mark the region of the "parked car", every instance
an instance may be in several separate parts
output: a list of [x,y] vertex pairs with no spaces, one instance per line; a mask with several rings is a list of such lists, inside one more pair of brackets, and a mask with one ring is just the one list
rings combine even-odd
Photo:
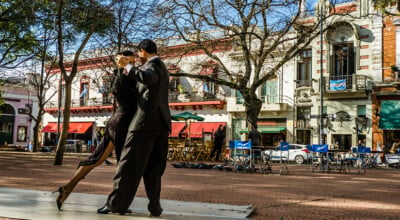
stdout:
[[289,150],[287,151],[280,151],[280,146],[275,147],[275,149],[265,151],[264,154],[269,157],[271,161],[280,161],[282,154],[282,159],[284,160],[288,159],[287,158],[289,152],[289,162],[294,162],[298,164],[301,164],[305,162],[309,159],[310,155],[306,145],[298,144],[289,144]]
[[80,152],[78,153],[82,152],[82,147],[84,142],[82,140],[72,139],[67,139],[65,147],[65,152]]
[[388,165],[389,166],[393,167],[400,168],[400,154],[385,154],[385,158]]

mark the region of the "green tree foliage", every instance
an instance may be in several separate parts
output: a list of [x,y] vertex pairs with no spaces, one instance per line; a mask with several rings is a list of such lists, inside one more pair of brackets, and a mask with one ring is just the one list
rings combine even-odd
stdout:
[[0,68],[11,68],[28,59],[33,55],[34,49],[38,44],[35,38],[34,32],[32,29],[35,23],[35,12],[38,6],[35,1],[27,0],[0,0]]
[[[383,14],[396,16],[400,16],[400,4],[398,0],[373,0],[374,5],[375,9],[376,9],[382,12]],[[395,12],[391,11],[393,10],[388,10],[389,7],[392,7],[395,6],[397,11]]]
[[65,21],[73,26],[73,31],[80,33],[85,33],[89,32],[92,27],[94,23],[97,23],[94,28],[93,32],[99,34],[104,34],[114,23],[115,19],[113,13],[110,8],[105,6],[101,4],[101,1],[85,0],[70,0],[64,2],[64,9]]
[[[2,95],[2,91],[0,87],[0,107],[5,103],[3,98]],[[1,113],[1,112],[0,111],[0,113]]]
[[[62,128],[57,147],[54,165],[61,165],[62,163],[66,140],[68,135],[68,129],[70,118],[72,83],[78,71],[78,62],[82,53],[87,46],[89,41],[96,34],[100,34],[104,33],[113,26],[114,16],[110,10],[117,1],[73,0],[60,0],[54,2],[54,10],[57,51],[60,74],[65,83],[65,90],[63,91],[64,100],[63,121]],[[66,68],[66,62],[70,62],[72,68],[68,69]],[[67,53],[71,55],[72,61],[66,58]]]

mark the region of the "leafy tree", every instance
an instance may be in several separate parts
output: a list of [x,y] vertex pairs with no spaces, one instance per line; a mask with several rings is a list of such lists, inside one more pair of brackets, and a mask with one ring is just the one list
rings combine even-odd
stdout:
[[[45,112],[45,106],[56,94],[57,89],[48,90],[53,86],[51,82],[54,80],[56,75],[50,73],[54,69],[57,60],[54,57],[47,54],[49,46],[51,45],[52,41],[49,37],[48,40],[42,40],[42,45],[36,57],[32,59],[32,62],[23,64],[24,68],[24,71],[29,71],[29,73],[23,73],[28,81],[27,82],[28,89],[32,92],[32,96],[36,97],[38,101],[37,103],[38,109],[36,116],[32,110],[32,105],[28,105],[29,111],[29,115],[32,120],[36,122],[33,128],[33,152],[37,152],[40,145],[39,140],[39,130],[41,126]],[[38,68],[40,72],[36,72]],[[48,91],[52,91],[51,95]]]
[[[78,63],[81,54],[95,33],[105,33],[106,29],[112,26],[115,19],[110,9],[116,2],[112,1],[78,0],[60,0],[53,3],[54,8],[56,37],[58,56],[58,64],[63,82],[65,83],[64,98],[63,124],[57,147],[54,165],[61,165],[62,163],[68,131],[70,118],[71,100],[71,93],[72,83],[78,71]],[[67,60],[71,62],[71,67],[67,69],[66,64]],[[66,53],[69,53],[72,61],[68,60],[67,59]]]
[[32,29],[35,23],[35,12],[38,7],[37,1],[23,0],[0,0],[0,68],[13,68],[26,61],[34,56],[34,50],[38,45],[34,32]]
[[[243,96],[247,122],[255,126],[262,104],[256,92],[267,80],[275,78],[278,70],[287,62],[295,57],[303,50],[310,47],[311,42],[320,35],[320,22],[324,21],[324,32],[329,26],[330,18],[340,13],[343,17],[351,11],[351,6],[348,11],[342,10],[336,14],[335,6],[326,1],[318,4],[325,4],[322,12],[319,6],[315,10],[318,14],[314,16],[313,6],[308,4],[303,0],[289,0],[285,1],[275,0],[223,0],[219,1],[211,0],[173,0],[164,2],[158,7],[157,16],[160,20],[155,28],[161,31],[164,36],[170,36],[172,40],[178,38],[188,46],[186,51],[196,51],[201,52],[216,62],[223,70],[216,76],[208,76],[185,73],[170,74],[177,76],[182,76],[200,79],[204,81],[212,81],[220,85],[224,85],[240,92]],[[224,53],[217,53],[218,49],[229,50],[236,58],[227,59]],[[231,63],[238,63],[239,68],[233,68]],[[319,14],[324,14],[324,18],[320,19]]]
[[99,59],[99,62],[96,62],[97,67],[88,74],[87,75],[98,89],[100,91],[107,94],[110,91],[106,84],[101,82],[108,77],[110,82],[113,74],[111,67],[116,67],[113,58],[115,54],[124,50],[130,50],[135,51],[136,43],[137,42],[144,38],[151,38],[152,32],[148,29],[152,26],[148,24],[153,20],[150,17],[152,13],[148,13],[156,6],[157,0],[122,0],[117,2],[109,9],[113,12],[115,19],[114,23],[103,33],[94,35],[89,44],[91,48],[85,54],[88,58],[99,57],[108,57],[111,59]]
[[[374,7],[378,10],[382,12],[383,14],[388,15],[396,16],[400,16],[400,4],[398,0],[373,0]],[[393,6],[397,6],[395,7],[397,11],[392,11],[387,8]]]
[[[2,96],[2,92],[1,91],[3,90],[0,89],[0,107],[5,103],[3,97]],[[1,110],[0,112],[1,114]]]

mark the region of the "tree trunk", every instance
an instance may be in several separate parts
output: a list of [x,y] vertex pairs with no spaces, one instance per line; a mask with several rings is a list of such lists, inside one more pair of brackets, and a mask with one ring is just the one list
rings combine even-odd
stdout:
[[246,121],[252,126],[256,125],[257,124],[258,116],[261,110],[262,105],[262,101],[259,99],[258,99],[256,94],[254,93],[248,92],[248,93],[244,95],[244,101],[246,116]]
[[[42,114],[39,113],[35,125],[33,129],[33,152],[37,152],[39,147],[39,128],[42,121]],[[41,112],[40,109],[39,112]]]
[[71,84],[72,84],[71,80],[65,80],[65,91],[64,103],[63,118],[62,125],[61,134],[58,141],[54,165],[62,165],[63,158],[65,150],[65,145],[68,135],[70,117],[71,99]]

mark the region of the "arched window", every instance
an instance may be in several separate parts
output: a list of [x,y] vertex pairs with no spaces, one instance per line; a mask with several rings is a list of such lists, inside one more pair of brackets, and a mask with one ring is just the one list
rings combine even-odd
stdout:
[[[327,33],[327,38],[330,44],[331,50],[329,63],[330,65],[330,75],[329,79],[331,84],[335,86],[329,90],[337,90],[352,89],[353,79],[352,75],[356,73],[358,59],[359,49],[359,37],[358,32],[356,27],[348,22],[342,21],[336,23],[332,25],[330,29]],[[339,84],[342,86],[340,88],[336,88],[335,84]]]
[[4,104],[0,106],[0,115],[13,115],[15,114],[15,110],[14,109],[11,105],[7,104]]
[[12,144],[13,133],[14,125],[15,114],[15,110],[11,105],[7,104],[4,104],[0,106],[0,144],[2,145],[6,143],[11,144]]

